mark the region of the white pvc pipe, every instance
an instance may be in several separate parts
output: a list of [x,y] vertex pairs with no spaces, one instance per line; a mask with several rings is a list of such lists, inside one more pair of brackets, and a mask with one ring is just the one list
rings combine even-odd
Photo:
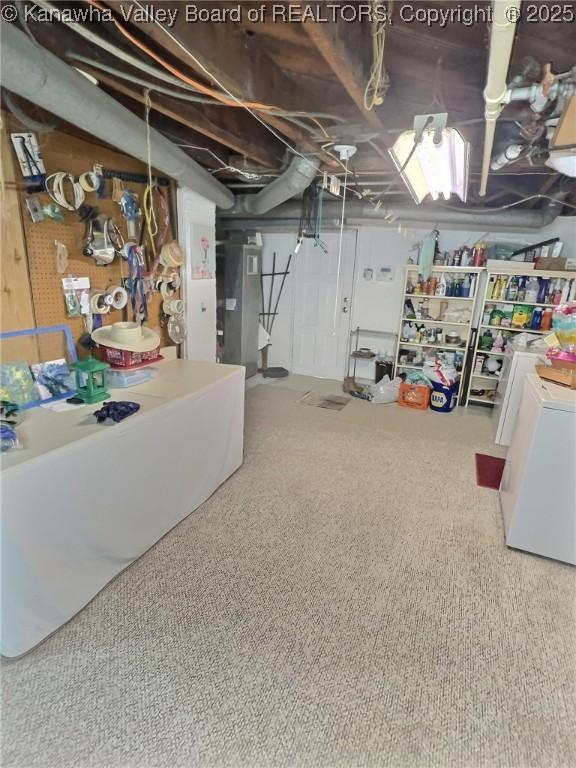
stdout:
[[507,88],[507,76],[516,29],[516,25],[520,17],[521,0],[493,0],[493,16],[487,77],[484,93],[485,105],[485,132],[481,181],[479,195],[485,197],[495,132],[495,125],[503,106],[506,102]]

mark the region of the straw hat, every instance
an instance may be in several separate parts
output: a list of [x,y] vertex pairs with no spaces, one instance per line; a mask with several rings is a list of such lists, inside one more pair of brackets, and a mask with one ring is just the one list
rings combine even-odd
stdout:
[[154,331],[135,322],[118,322],[111,325],[102,327],[94,331],[91,335],[93,340],[98,344],[112,348],[134,352],[146,352],[151,351],[160,346],[160,336]]

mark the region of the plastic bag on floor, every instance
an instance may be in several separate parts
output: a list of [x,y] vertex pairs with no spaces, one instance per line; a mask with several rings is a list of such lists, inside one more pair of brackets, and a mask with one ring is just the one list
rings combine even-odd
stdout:
[[385,375],[381,380],[370,387],[370,393],[372,396],[372,403],[387,404],[397,402],[399,387],[402,381],[399,377],[391,381],[388,375]]

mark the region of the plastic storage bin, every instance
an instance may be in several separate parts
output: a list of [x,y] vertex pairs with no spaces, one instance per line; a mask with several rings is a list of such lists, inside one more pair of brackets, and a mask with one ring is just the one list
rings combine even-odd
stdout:
[[126,388],[140,385],[150,380],[154,374],[154,370],[151,368],[144,367],[133,369],[109,369],[108,374],[108,383],[111,388]]
[[144,352],[135,352],[108,347],[104,345],[99,345],[99,358],[108,363],[115,368],[131,369],[150,365],[163,359],[159,352],[160,346],[153,350]]
[[428,408],[430,397],[430,390],[428,386],[424,385],[417,385],[404,382],[400,384],[397,402],[400,406],[423,410]]
[[458,397],[459,381],[449,386],[445,386],[439,383],[433,381],[431,382],[433,389],[430,395],[430,409],[437,412],[451,412],[456,406]]

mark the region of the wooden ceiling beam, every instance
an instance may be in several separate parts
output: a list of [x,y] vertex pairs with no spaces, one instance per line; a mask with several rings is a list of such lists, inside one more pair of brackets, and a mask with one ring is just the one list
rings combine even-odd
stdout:
[[[277,167],[283,153],[277,146],[267,146],[261,141],[255,141],[245,138],[251,132],[245,129],[233,132],[219,123],[215,122],[207,116],[208,107],[198,108],[189,103],[159,94],[152,94],[152,108],[156,111],[176,122],[202,134],[244,156],[266,167]],[[102,72],[83,65],[83,69],[88,71],[114,91],[141,103],[145,102],[144,93],[133,86],[127,85]],[[211,108],[227,112],[226,108],[215,107]]]
[[[309,89],[300,88],[287,71],[283,69],[268,55],[265,45],[250,43],[242,25],[231,23],[191,23],[186,20],[185,4],[168,0],[161,5],[178,11],[172,26],[163,28],[151,21],[138,21],[137,26],[130,25],[130,30],[143,39],[143,35],[150,39],[145,42],[185,73],[194,72],[197,79],[219,91],[219,82],[241,101],[253,101],[291,111],[330,111],[331,87],[320,82]],[[125,19],[130,9],[138,9],[134,0],[108,0],[108,5],[116,11],[120,20]],[[159,5],[153,0],[138,0],[141,5],[155,8]],[[210,4],[197,3],[197,7]],[[187,55],[186,50],[195,56]]]
[[342,25],[354,29],[354,34],[361,35],[362,25],[333,22],[324,23],[313,21],[305,21],[303,25],[306,32],[312,40],[368,124],[382,133],[382,139],[386,144],[385,127],[380,118],[375,111],[367,111],[364,106],[364,90],[368,76],[357,51],[370,42],[369,40],[358,40],[352,43],[345,40],[342,31]]
[[[553,186],[557,182],[561,175],[554,173],[548,178],[547,178],[540,188],[537,190],[536,194],[548,194]],[[540,198],[536,198],[536,199],[529,201],[527,208],[533,208],[540,203]]]
[[[229,148],[186,126],[169,118],[163,114],[152,110],[150,114],[150,125],[162,134],[198,162],[210,169],[217,169],[229,163],[231,154]],[[141,117],[144,109],[134,99],[115,92],[108,86],[100,85],[121,104],[131,111],[136,112]],[[216,160],[216,156],[220,161]]]
[[269,115],[261,115],[266,123],[293,141],[301,151],[306,151],[318,155],[327,168],[333,170],[341,170],[341,165],[335,158],[328,153],[321,151],[318,145],[310,139],[308,134],[303,130],[281,118]]
[[[186,102],[155,94],[153,98],[155,109],[173,121],[195,132],[193,142],[199,134],[209,138],[204,140],[209,148],[211,139],[219,147],[225,147],[224,154],[230,149],[266,167],[278,167],[282,164],[284,150],[274,137],[243,110]],[[32,23],[31,27],[34,35],[41,44],[59,56],[65,57],[67,53],[89,56],[94,60],[95,67],[66,58],[67,63],[72,66],[76,64],[94,77],[116,95],[123,95],[132,101],[143,102],[142,87],[117,78],[97,68],[98,62],[120,69],[148,81],[154,79],[117,60],[97,47],[89,44],[74,32],[63,25]],[[170,87],[163,83],[159,83],[164,87]]]

